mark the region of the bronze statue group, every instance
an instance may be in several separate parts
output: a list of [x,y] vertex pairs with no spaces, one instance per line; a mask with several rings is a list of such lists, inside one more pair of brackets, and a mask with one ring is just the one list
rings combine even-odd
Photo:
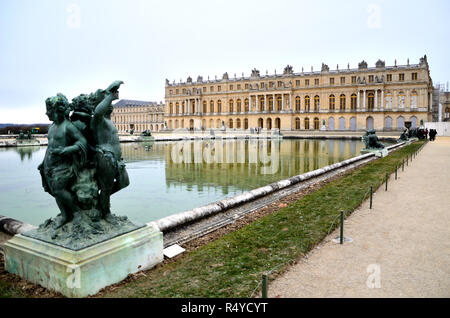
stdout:
[[48,147],[43,161],[38,168],[41,174],[44,190],[54,197],[61,213],[57,221],[56,228],[61,227],[72,220],[74,213],[82,211],[97,211],[96,217],[105,219],[107,221],[114,222],[110,209],[110,196],[121,189],[129,185],[129,178],[123,162],[117,130],[111,120],[111,114],[113,110],[112,101],[118,98],[118,89],[123,82],[115,81],[105,90],[100,89],[88,95],[82,94],[74,98],[71,104],[64,95],[58,93],[57,96],[47,98],[46,102],[47,116],[53,122],[49,129],[48,136]]

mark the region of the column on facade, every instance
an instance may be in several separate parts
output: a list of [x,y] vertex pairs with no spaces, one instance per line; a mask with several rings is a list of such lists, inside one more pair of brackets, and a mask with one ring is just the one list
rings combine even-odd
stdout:
[[363,90],[363,109],[365,112],[366,108],[366,90]]
[[282,100],[281,110],[284,111],[285,109],[285,105],[284,94],[285,93],[281,94]]
[[267,94],[264,94],[264,107],[263,111],[266,112],[267,110]]
[[374,106],[374,110],[377,110],[378,106],[378,89],[376,89],[375,92]]
[[271,109],[272,112],[276,110],[276,94],[273,94],[273,97],[272,110]]
[[357,110],[360,110],[360,90],[358,90],[357,95]]
[[429,108],[428,108],[431,112],[432,102],[432,91],[430,92],[429,103]]
[[392,95],[392,100],[393,98],[392,105],[392,109],[394,109],[398,110],[399,108],[398,98],[397,91],[394,91]]
[[405,105],[405,111],[409,105],[409,110],[411,110],[411,97],[410,90],[406,90]]
[[384,109],[385,107],[384,92],[383,88],[381,91],[381,109]]
[[293,106],[292,93],[289,93],[289,108],[292,112],[293,109],[292,104]]

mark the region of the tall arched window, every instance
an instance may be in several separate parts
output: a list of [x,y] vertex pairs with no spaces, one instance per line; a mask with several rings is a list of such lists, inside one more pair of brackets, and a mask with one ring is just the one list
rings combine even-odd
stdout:
[[229,128],[233,128],[233,119],[230,118],[229,121]]
[[335,109],[335,97],[334,95],[330,95],[329,98],[329,109],[330,111],[334,111]]
[[355,131],[357,127],[356,117],[351,117],[350,120],[350,129],[353,131]]
[[316,117],[314,119],[314,129],[317,130],[319,129],[319,119],[320,118]]
[[304,101],[305,99],[305,112],[309,112],[310,110],[310,98],[309,96],[305,96]]
[[411,124],[411,128],[413,129],[417,128],[417,117],[415,116],[411,116],[410,118]]
[[282,97],[280,96],[277,97],[277,102],[276,107],[277,105],[276,109],[277,111],[281,111],[282,109]]
[[295,129],[298,130],[300,129],[300,119],[301,118],[297,117],[295,119]]
[[214,102],[212,99],[210,102],[210,113],[214,113]]
[[221,109],[222,103],[221,105],[221,100],[218,100],[217,103],[217,112],[220,113],[222,112],[222,107]]
[[320,107],[320,99],[318,95],[317,94],[314,98],[314,111],[317,112],[319,111]]
[[356,110],[357,106],[357,96],[356,94],[352,94],[351,97],[351,110],[354,111]]
[[450,108],[448,107],[446,107],[444,114],[444,119],[449,119],[450,117]]
[[232,99],[230,99],[229,102],[229,112],[232,113],[233,113],[233,108],[234,104],[233,106],[234,103]]
[[[263,97],[262,96],[259,100],[259,111],[262,112],[264,111],[265,103],[265,101]],[[262,127],[261,125],[260,127]]]
[[309,130],[310,129],[309,122],[309,118],[307,118],[309,117],[305,118],[304,123],[305,130]]
[[405,96],[403,92],[400,92],[398,98],[398,108],[403,109],[405,106]]
[[179,103],[178,102],[176,103],[175,112],[177,114],[179,114]]
[[241,111],[241,100],[239,99],[237,99],[237,112],[240,113]]
[[205,101],[203,101],[203,113],[207,113],[207,102]]
[[373,117],[370,116],[366,118],[366,126],[367,130],[371,130],[374,129],[374,121]]
[[[185,102],[183,101],[181,105],[181,113],[184,114],[186,113],[185,108]],[[183,126],[182,128],[184,128]]]
[[268,130],[271,130],[272,128],[272,120],[271,118],[267,118],[266,122],[267,126],[266,124]]
[[369,92],[368,95],[368,109],[369,111],[373,111],[374,107],[374,94],[373,92]]
[[329,130],[334,130],[335,128],[335,121],[333,117],[330,117],[328,121],[328,124]]
[[238,119],[236,119],[236,128],[239,129],[241,128],[241,121],[238,117]]
[[339,130],[345,130],[345,119],[344,117],[340,117],[339,120]]
[[300,110],[300,105],[301,107],[300,102],[300,98],[298,95],[295,99],[295,111],[299,112]]
[[403,130],[404,128],[404,118],[401,116],[400,115],[397,119],[397,129],[399,130]]
[[345,111],[346,105],[346,98],[345,94],[341,94],[340,97],[340,111]]
[[244,120],[244,129],[248,129],[248,120],[246,117]]
[[385,109],[392,109],[392,94],[387,94],[385,98]]
[[280,118],[276,118],[275,121],[275,128],[276,128],[280,129],[281,127],[281,120]]
[[169,106],[169,113],[172,114],[173,112],[173,103],[170,103]]
[[273,108],[274,104],[274,98],[271,96],[270,95],[268,102],[268,110],[269,112],[273,111],[274,107]]
[[247,97],[244,102],[244,110],[245,112],[249,112],[249,100]]
[[258,121],[258,126],[259,128],[263,128],[264,127],[263,123],[263,119],[261,118],[259,118]]
[[392,128],[392,118],[388,116],[385,119],[385,130],[391,130]]
[[418,96],[416,92],[412,92],[411,97],[411,109],[413,109],[417,108],[417,104]]

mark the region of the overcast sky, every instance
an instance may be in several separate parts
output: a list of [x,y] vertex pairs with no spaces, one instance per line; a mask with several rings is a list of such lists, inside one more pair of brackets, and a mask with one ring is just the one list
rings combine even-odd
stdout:
[[410,63],[418,63],[420,57],[427,53],[433,83],[450,81],[450,18],[450,1],[441,0],[415,1],[373,0],[369,1],[355,0],[344,1],[256,0],[127,1],[23,0],[0,0],[0,123],[25,123],[48,122],[45,113],[45,99],[60,92],[70,99],[82,93],[89,93],[99,88],[106,88],[112,81],[120,79],[126,83],[120,89],[120,98],[163,102],[165,79],[183,81],[190,75],[195,82],[199,74],[205,79],[221,78],[224,73],[249,76],[251,69],[258,68],[263,76],[268,69],[269,74],[280,73],[287,64],[293,65],[295,73],[304,67],[306,71],[319,70],[323,61],[332,69],[356,66],[363,58],[372,67],[379,58],[386,61],[386,65],[403,64],[410,58]]

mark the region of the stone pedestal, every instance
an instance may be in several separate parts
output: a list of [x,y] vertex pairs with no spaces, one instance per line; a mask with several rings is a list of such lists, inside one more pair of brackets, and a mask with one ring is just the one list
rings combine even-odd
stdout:
[[130,274],[153,267],[163,260],[163,235],[155,225],[148,225],[141,228],[77,251],[38,240],[19,234],[4,244],[5,260],[5,269],[9,272],[16,274],[29,281],[59,292],[68,297],[84,297],[95,294],[101,289],[109,285],[120,282]]

